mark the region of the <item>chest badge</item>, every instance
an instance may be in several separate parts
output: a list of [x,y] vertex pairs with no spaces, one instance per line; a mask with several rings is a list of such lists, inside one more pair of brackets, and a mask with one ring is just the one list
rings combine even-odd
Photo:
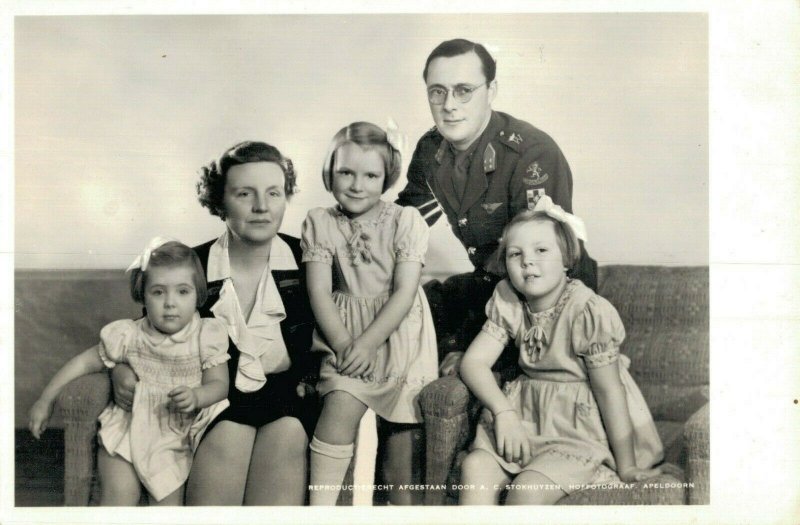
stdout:
[[545,195],[545,190],[540,188],[538,189],[530,189],[526,191],[526,195],[527,205],[528,210],[533,210],[538,201]]
[[502,202],[497,202],[499,203],[487,203],[481,204],[482,208],[488,213],[486,214],[491,214],[501,206]]
[[526,174],[523,178],[524,183],[529,186],[539,185],[545,182],[549,177],[547,173],[542,172],[541,168],[538,164],[538,162],[533,162],[526,170]]

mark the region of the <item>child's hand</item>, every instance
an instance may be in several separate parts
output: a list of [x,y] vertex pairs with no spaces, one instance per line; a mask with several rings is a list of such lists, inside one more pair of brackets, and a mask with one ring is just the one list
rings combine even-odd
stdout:
[[376,348],[370,348],[365,346],[356,340],[343,352],[341,361],[338,365],[338,372],[343,375],[355,377],[369,378],[374,371],[375,361],[377,350]]
[[53,403],[48,403],[39,399],[34,403],[29,412],[29,429],[35,438],[39,439],[41,435],[46,429],[53,410]]
[[495,416],[495,420],[494,429],[497,441],[496,446],[498,454],[504,457],[508,463],[518,462],[522,465],[527,464],[530,460],[530,443],[523,427],[515,410],[505,410]]
[[186,386],[179,386],[172,390],[168,394],[172,408],[177,411],[183,413],[189,413],[194,411],[197,407],[198,401],[197,396],[194,390]]
[[661,467],[658,467],[650,469],[641,469],[637,467],[632,467],[619,472],[619,476],[622,481],[629,483],[643,481],[654,477],[661,474]]
[[445,355],[439,368],[439,373],[441,377],[449,376],[458,374],[461,360],[464,356],[464,352],[458,351],[454,351]]

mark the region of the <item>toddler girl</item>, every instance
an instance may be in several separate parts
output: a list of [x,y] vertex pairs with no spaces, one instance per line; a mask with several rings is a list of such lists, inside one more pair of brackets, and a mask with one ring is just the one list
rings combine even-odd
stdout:
[[100,343],[73,358],[56,373],[29,412],[29,429],[38,440],[52,413],[54,401],[63,387],[76,378],[124,363],[132,367],[140,380],[136,387],[132,409],[129,413],[111,402],[99,416],[98,472],[102,488],[101,505],[136,505],[140,497],[140,481],[146,488],[151,504],[182,505],[184,485],[190,470],[193,451],[206,425],[227,406],[228,372],[224,364],[228,359],[228,333],[219,320],[201,318],[195,309],[206,301],[207,294],[204,274],[200,261],[192,249],[176,241],[154,238],[129,269],[131,293],[134,300],[144,305],[147,316],[137,320],[119,320],[106,325],[100,332]]
[[[409,490],[396,490],[400,484],[412,483],[421,470],[416,452],[421,444],[421,415],[416,398],[423,386],[437,378],[436,340],[430,310],[419,282],[427,246],[428,228],[418,211],[381,200],[381,195],[397,180],[401,167],[400,153],[394,137],[373,124],[358,121],[340,130],[333,138],[323,169],[323,182],[339,204],[335,207],[311,209],[303,225],[302,243],[310,299],[318,327],[312,349],[324,353],[317,389],[325,402],[311,445],[311,505],[335,504],[341,483],[353,455],[354,442],[360,419],[368,407],[389,424],[383,465],[387,483],[396,485],[389,498],[392,504],[412,504],[418,495]],[[318,489],[330,485],[333,490]]]
[[[509,504],[551,504],[583,485],[617,481],[634,482],[657,475],[660,469],[651,468],[663,458],[662,446],[647,406],[618,352],[625,335],[618,313],[611,304],[577,280],[567,278],[566,273],[580,257],[579,239],[586,240],[582,221],[553,204],[550,198],[544,195],[533,210],[520,213],[506,227],[498,250],[497,269],[508,276],[497,286],[486,307],[488,319],[466,353],[460,368],[463,380],[485,406],[472,448],[462,465],[462,484],[476,488],[461,490],[461,504],[496,504],[507,483],[513,480],[505,501]],[[520,351],[518,361],[523,373],[499,389],[490,369],[511,339]]]

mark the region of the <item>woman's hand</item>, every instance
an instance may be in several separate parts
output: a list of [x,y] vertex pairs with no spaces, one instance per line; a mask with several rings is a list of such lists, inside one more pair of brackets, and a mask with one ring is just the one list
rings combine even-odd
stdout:
[[649,469],[643,469],[636,467],[632,467],[622,471],[622,470],[618,473],[621,480],[627,483],[630,483],[642,481],[649,479],[661,474],[661,467],[657,467]]
[[28,426],[30,431],[37,440],[40,439],[41,434],[46,430],[48,423],[53,411],[53,404],[39,399],[34,403],[29,412],[29,421]]
[[449,376],[458,374],[461,361],[464,355],[464,352],[454,351],[445,355],[439,368],[439,373],[441,377]]
[[198,405],[198,400],[196,392],[191,388],[187,386],[178,386],[169,392],[168,395],[170,398],[170,405],[173,410],[183,413],[190,413],[197,409]]
[[530,460],[530,444],[526,433],[520,421],[516,410],[504,410],[495,416],[495,420],[494,429],[497,441],[496,446],[498,454],[504,457],[508,463],[518,462],[522,465],[527,464]]
[[126,411],[131,411],[136,386],[138,378],[132,368],[125,364],[118,364],[112,369],[111,376],[115,403],[121,408]]
[[340,374],[352,377],[360,377],[368,380],[374,371],[377,349],[373,347],[365,345],[357,339],[343,352],[341,362],[338,366],[338,370]]

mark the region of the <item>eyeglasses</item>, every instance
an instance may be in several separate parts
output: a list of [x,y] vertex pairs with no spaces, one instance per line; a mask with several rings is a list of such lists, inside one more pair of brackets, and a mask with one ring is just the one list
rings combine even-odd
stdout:
[[436,105],[444,104],[448,93],[450,91],[457,102],[461,103],[465,103],[470,101],[475,91],[484,86],[488,86],[488,84],[473,85],[463,84],[458,84],[450,90],[441,86],[435,86],[428,89],[428,99],[431,104]]

